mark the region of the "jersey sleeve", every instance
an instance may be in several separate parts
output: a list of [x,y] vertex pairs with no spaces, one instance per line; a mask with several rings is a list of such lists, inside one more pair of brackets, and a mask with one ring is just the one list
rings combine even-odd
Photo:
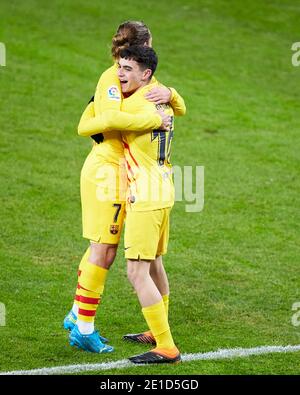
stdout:
[[117,74],[117,66],[113,65],[105,71],[102,74],[97,85],[94,100],[94,110],[96,116],[103,112],[107,110],[120,110],[121,106],[122,99],[120,83]]
[[171,96],[170,103],[173,109],[174,113],[174,115],[180,116],[181,115],[185,115],[186,111],[186,108],[184,100],[174,88],[169,88],[171,91]]
[[90,103],[84,112],[79,123],[78,130],[78,134],[82,136],[91,136],[98,133],[103,132],[103,133],[112,131],[127,132],[125,131],[143,132],[150,129],[158,129],[162,123],[160,115],[154,112],[146,111],[142,113],[132,114],[115,110],[108,110],[94,117],[94,110],[92,110],[90,106],[94,106],[94,103]]
[[84,111],[79,122],[78,129],[78,134],[82,136],[90,136],[96,133],[93,132],[89,133],[88,133],[85,127],[83,126],[88,125],[90,120],[95,118],[94,103],[92,100],[87,106]]
[[80,120],[78,127],[78,134],[82,136],[91,136],[98,133],[114,131],[120,131],[120,132],[128,130],[137,132],[141,132],[150,129],[156,129],[160,127],[161,123],[161,118],[158,113],[147,111],[143,113],[133,114],[120,111],[122,98],[119,80],[117,76],[117,69],[115,64],[102,74],[97,85],[93,103],[89,103]]

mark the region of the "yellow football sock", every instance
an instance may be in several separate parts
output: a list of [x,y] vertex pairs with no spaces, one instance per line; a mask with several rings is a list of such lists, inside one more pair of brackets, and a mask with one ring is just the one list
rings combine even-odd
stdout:
[[79,308],[80,296],[80,290],[79,279],[82,271],[85,265],[87,264],[90,252],[90,248],[89,246],[82,258],[78,268],[78,282],[75,294],[74,302]]
[[169,306],[169,295],[167,294],[165,295],[162,296],[162,297],[166,313],[167,317],[168,320]]
[[86,290],[81,287],[80,290],[80,299],[79,303],[78,320],[84,321],[85,322],[89,322],[94,323],[97,308],[100,302],[100,295],[97,293],[91,292],[93,291]]
[[142,312],[149,327],[156,341],[156,347],[165,349],[169,350],[174,348],[175,346],[170,330],[163,300],[153,305],[142,308]]
[[[169,295],[167,294],[165,295],[162,296],[162,297],[166,313],[167,317],[168,320],[169,303]],[[152,335],[151,331],[145,331],[144,334],[150,335],[150,336]]]
[[78,318],[79,320],[87,322],[94,322],[97,308],[100,302],[101,296],[103,293],[108,270],[98,266],[89,262],[89,264],[85,265],[83,269],[79,280],[80,288],[80,296]]
[[83,256],[79,265],[78,271],[81,272],[85,265],[88,261],[89,256],[90,252],[90,245],[85,252]]

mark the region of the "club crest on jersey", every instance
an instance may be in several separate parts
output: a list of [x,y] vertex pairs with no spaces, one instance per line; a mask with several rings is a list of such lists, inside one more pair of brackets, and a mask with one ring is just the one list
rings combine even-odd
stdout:
[[121,99],[120,92],[117,86],[112,86],[108,88],[108,98],[112,100],[115,100],[120,101]]
[[119,225],[111,225],[110,228],[110,233],[114,235],[118,233],[119,229]]

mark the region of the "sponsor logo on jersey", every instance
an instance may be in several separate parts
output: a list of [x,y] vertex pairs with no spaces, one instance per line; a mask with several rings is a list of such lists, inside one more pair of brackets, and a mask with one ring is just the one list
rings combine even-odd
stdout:
[[112,86],[108,88],[108,98],[112,100],[115,100],[120,101],[121,99],[120,92],[117,86]]
[[118,233],[119,229],[119,225],[111,225],[110,228],[110,233],[114,235]]

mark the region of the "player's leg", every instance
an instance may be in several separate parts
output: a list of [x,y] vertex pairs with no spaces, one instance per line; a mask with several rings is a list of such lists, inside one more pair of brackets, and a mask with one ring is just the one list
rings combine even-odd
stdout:
[[71,331],[75,325],[77,319],[79,307],[80,293],[80,289],[79,280],[83,267],[87,262],[88,258],[90,254],[90,247],[88,247],[85,253],[82,258],[78,268],[77,276],[77,284],[74,299],[72,308],[68,314],[66,315],[64,320],[63,325],[66,330]]
[[[161,297],[162,297],[168,319],[169,295],[169,284],[166,272],[165,271],[162,260],[162,256],[160,256],[150,263],[150,275],[153,281],[160,293]],[[156,344],[155,338],[150,330],[148,330],[143,332],[131,334],[127,334],[123,336],[123,339],[126,340],[141,343],[145,343]]]
[[91,242],[90,249],[90,253],[88,257],[87,262],[82,271],[79,281],[79,308],[77,322],[78,329],[83,334],[90,334],[94,332],[94,325],[96,313],[102,298],[109,269],[113,262],[116,254],[118,245]]
[[102,337],[99,333],[95,331],[94,322],[97,309],[101,301],[108,271],[112,263],[116,253],[117,245],[99,244],[91,242],[90,253],[79,277],[79,306],[76,324],[70,334],[70,344],[75,345],[87,351],[102,353],[113,352],[113,348],[107,344],[107,339]]
[[[162,255],[166,254],[169,235],[169,216],[164,219],[163,226],[163,230],[161,231],[160,238],[158,244],[158,249],[157,253],[158,255],[155,260],[151,262],[150,267],[150,275],[161,295],[163,300],[166,312],[168,319],[169,305],[169,284],[167,275],[163,265]],[[142,332],[138,333],[130,333],[123,336],[123,339],[129,341],[141,343],[157,344],[154,337],[150,330]]]
[[[87,264],[90,263],[96,264],[104,269],[104,273],[108,270],[114,261],[118,246],[119,245],[101,244],[90,242],[90,245],[81,260],[78,270],[78,278],[76,290],[73,305],[71,311],[67,315],[64,320],[64,328],[70,331],[72,330],[77,320],[80,302],[80,277],[82,272]],[[106,275],[101,276],[101,284],[103,287],[102,292],[103,294],[104,288]],[[103,341],[107,341],[108,339],[102,338]]]
[[[74,344],[84,349],[95,352],[107,352],[112,351],[112,347],[104,347],[103,343],[104,339],[95,331],[94,324],[96,312],[100,303],[104,289],[109,268],[114,260],[123,224],[125,213],[125,205],[123,201],[112,201],[99,199],[99,188],[102,196],[102,190],[107,188],[108,182],[101,178],[101,184],[97,180],[98,169],[102,166],[97,156],[92,152],[89,157],[84,166],[81,175],[81,194],[83,229],[83,237],[90,239],[90,253],[85,264],[83,266],[79,280],[79,308],[76,324],[70,334],[70,345]],[[112,184],[114,180],[110,180]]]
[[[91,221],[89,227],[89,235],[95,237],[90,246],[90,253],[87,262],[83,267],[79,279],[79,306],[78,315],[75,327],[70,334],[70,344],[75,345],[86,350],[94,352],[108,352],[112,351],[112,347],[102,344],[106,341],[95,330],[95,319],[96,313],[101,301],[109,269],[115,258],[124,219],[124,203],[104,202],[101,205],[101,214]],[[83,226],[86,233],[87,231],[87,226]]]
[[[81,173],[80,186],[82,209],[83,236],[88,239],[90,238],[86,235],[93,234],[92,218],[93,214],[92,210],[97,202],[96,195],[96,190],[95,183],[91,182],[95,176],[97,162],[94,147],[93,148],[87,157],[82,168]],[[66,316],[63,324],[65,329],[71,331],[75,326],[78,314],[80,294],[80,289],[79,280],[83,267],[87,264],[90,253],[90,245],[85,252],[78,267],[77,275],[78,275],[75,295],[72,308],[70,312]]]
[[125,214],[125,206],[124,201],[117,200],[115,201],[109,201],[98,199],[103,195],[102,191],[107,189],[108,181],[113,185],[113,178],[113,174],[118,171],[118,167],[113,166],[112,171],[107,173],[111,179],[104,181],[103,176],[100,183],[98,180],[99,168],[101,169],[102,163],[96,153],[94,148],[87,158],[81,172],[81,193],[82,215],[83,237],[93,241],[91,245],[84,254],[78,269],[78,279],[75,297],[72,309],[69,314],[65,317],[64,324],[65,329],[72,330],[76,321],[78,313],[80,293],[80,276],[86,264],[90,261],[99,265],[107,269],[113,261],[116,254],[117,245],[119,241]]
[[150,270],[150,274],[159,291],[162,296],[167,316],[168,318],[169,306],[169,283],[166,271],[165,270],[163,263],[162,256],[160,255],[151,263]]
[[102,298],[109,269],[113,262],[117,251],[117,244],[97,243],[91,241],[90,252],[87,262],[82,270],[79,280],[79,306],[76,324],[70,334],[70,344],[88,351],[100,353],[113,351],[112,347],[106,344],[107,339],[102,337],[95,329],[95,317]]
[[156,342],[156,348],[147,353],[129,358],[133,363],[157,363],[178,362],[180,359],[180,353],[175,345],[172,337],[164,304],[161,294],[150,274],[150,267],[156,256],[161,234],[161,228],[165,221],[165,210],[157,210],[152,212],[135,212],[127,213],[125,236],[125,247],[130,246],[126,250],[128,277],[136,292],[142,308],[142,312],[150,330],[154,337]]
[[145,306],[157,303],[161,301],[161,295],[158,290],[150,275],[150,267],[151,261],[135,260],[127,260],[127,275],[130,282],[134,288],[137,293],[138,298],[141,305]]
[[180,360],[180,355],[178,350],[175,345],[172,337],[164,304],[162,297],[159,291],[150,275],[150,262],[141,260],[127,260],[128,278],[136,292],[142,308],[142,312],[150,330],[154,337],[156,342],[156,348],[147,353],[142,354],[128,359],[135,363],[149,363],[176,362]]
[[169,319],[169,294],[170,294],[168,277],[164,267],[162,258],[167,252],[169,238],[170,216],[171,208],[167,208],[162,211],[164,211],[164,215],[160,231],[160,237],[157,251],[157,255],[155,260],[151,266],[150,270],[150,274],[152,277],[162,296],[167,316]]

